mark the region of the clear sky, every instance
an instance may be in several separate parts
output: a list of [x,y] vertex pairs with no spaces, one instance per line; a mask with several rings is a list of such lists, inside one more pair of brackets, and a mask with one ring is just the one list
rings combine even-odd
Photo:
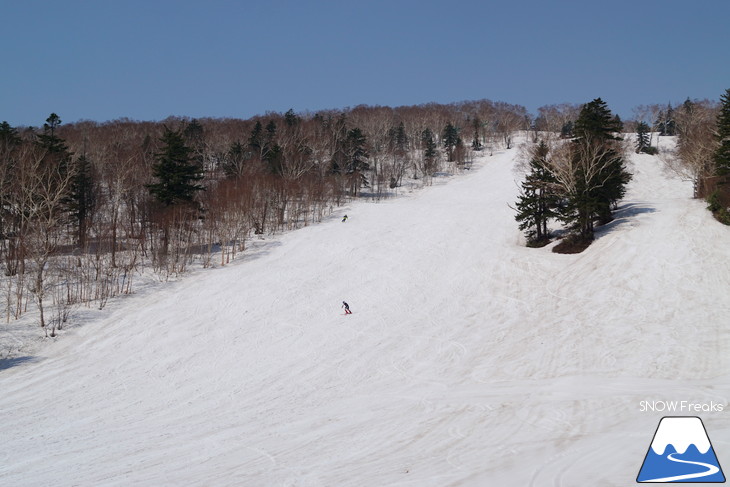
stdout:
[[113,0],[0,0],[0,40],[3,46],[0,64],[0,119],[15,125],[40,125],[52,111],[68,123],[82,119],[105,121],[125,117],[140,120],[160,120],[169,116],[246,118],[269,111],[283,112],[291,108],[298,112],[369,104],[393,106],[487,98],[526,106],[533,114],[539,106],[563,102],[582,103],[600,96],[625,119],[638,104],[683,102],[687,97],[717,99],[730,85],[730,0],[577,0],[488,0],[474,1],[388,0],[335,1]]

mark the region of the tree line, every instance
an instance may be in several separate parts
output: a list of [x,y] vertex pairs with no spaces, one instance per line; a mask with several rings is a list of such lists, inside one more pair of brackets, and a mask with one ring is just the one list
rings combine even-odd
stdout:
[[662,154],[664,159],[682,175],[693,181],[695,198],[704,198],[716,219],[725,224],[730,224],[730,90],[726,90],[719,103],[706,100],[687,100],[679,107],[655,105],[641,106],[635,109],[636,118],[625,127],[620,118],[612,114],[604,101],[599,98],[581,106],[569,105],[542,107],[533,127],[535,144],[527,151],[528,172],[525,177],[515,209],[519,229],[524,231],[528,246],[542,246],[552,241],[547,222],[556,220],[566,225],[569,235],[553,250],[557,252],[579,252],[588,246],[594,237],[594,227],[609,221],[631,178],[624,164],[625,154],[629,147],[620,132],[628,131],[636,133],[635,152],[656,155],[660,151],[653,144],[653,136],[677,136],[676,150]]
[[[660,136],[677,136],[676,151],[664,154],[665,161],[682,176],[692,181],[694,189],[694,198],[707,200],[709,209],[717,220],[725,224],[730,224],[730,90],[726,90],[717,101],[709,100],[688,99],[678,107],[654,105],[639,106],[635,111],[640,122],[637,132],[641,138],[642,132],[655,131]],[[649,148],[648,153],[657,153]],[[645,141],[642,147],[648,147]]]
[[272,113],[247,119],[192,119],[171,117],[158,123],[123,119],[101,123],[87,120],[64,125],[59,115],[52,113],[41,127],[14,127],[4,121],[0,126],[0,263],[4,272],[2,309],[7,319],[16,318],[35,306],[41,326],[53,335],[76,305],[103,307],[111,296],[132,292],[134,280],[142,269],[151,269],[164,279],[185,271],[192,262],[224,266],[244,250],[251,236],[270,234],[318,222],[351,198],[385,198],[398,192],[406,180],[429,185],[434,174],[443,171],[453,172],[468,165],[474,152],[511,146],[514,131],[529,128],[530,120],[525,107],[484,100],[448,104],[432,104],[392,108],[363,106],[312,113]]

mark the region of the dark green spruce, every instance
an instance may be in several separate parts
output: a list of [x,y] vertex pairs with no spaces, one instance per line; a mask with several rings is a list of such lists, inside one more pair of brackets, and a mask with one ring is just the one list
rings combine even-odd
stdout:
[[727,89],[720,99],[721,104],[717,122],[717,136],[720,144],[714,155],[714,161],[716,168],[716,173],[720,176],[726,176],[730,175],[730,89]]
[[158,182],[147,186],[150,192],[158,202],[167,207],[180,204],[194,205],[196,194],[204,187],[198,183],[203,178],[200,167],[191,159],[191,149],[186,145],[182,133],[166,129],[161,139],[162,149],[155,156],[156,161],[152,168],[153,175]]
[[606,223],[612,219],[612,210],[625,193],[625,187],[632,177],[625,168],[623,159],[617,149],[615,142],[621,139],[618,134],[621,129],[620,119],[612,114],[603,100],[598,98],[584,105],[574,127],[573,149],[576,185],[567,196],[561,219],[572,227],[580,240],[586,242],[593,240],[595,222]]
[[528,242],[528,246],[541,246],[549,242],[550,237],[547,226],[549,219],[556,217],[560,198],[556,190],[556,179],[550,171],[547,161],[549,149],[545,142],[540,142],[533,157],[529,163],[530,171],[521,185],[522,191],[516,204],[517,214],[515,218],[519,223],[519,229],[524,231]]
[[458,129],[453,124],[449,122],[444,129],[443,134],[443,144],[446,149],[447,153],[447,162],[454,162],[454,154],[455,150],[460,143],[461,145],[461,140],[458,134]]
[[644,153],[648,151],[650,147],[650,127],[646,123],[642,121],[637,124],[637,132],[636,153]]

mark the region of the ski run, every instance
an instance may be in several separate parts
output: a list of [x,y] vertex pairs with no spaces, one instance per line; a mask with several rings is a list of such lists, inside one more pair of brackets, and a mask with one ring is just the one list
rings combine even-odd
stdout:
[[[432,187],[378,203],[355,201],[319,224],[272,238],[228,267],[194,272],[178,282],[159,284],[115,301],[84,324],[65,331],[61,339],[44,342],[26,356],[0,361],[0,485],[15,486],[488,486],[632,486],[662,412],[641,410],[642,401],[681,401],[728,404],[730,396],[730,229],[714,221],[704,202],[692,199],[692,184],[667,170],[658,156],[631,154],[627,165],[634,177],[613,221],[598,230],[597,240],[583,253],[567,256],[525,247],[512,210],[524,172],[517,148],[482,156],[463,174],[435,179]],[[701,413],[721,464],[730,464],[730,418],[726,412]],[[353,314],[343,317],[342,301],[348,302]]]

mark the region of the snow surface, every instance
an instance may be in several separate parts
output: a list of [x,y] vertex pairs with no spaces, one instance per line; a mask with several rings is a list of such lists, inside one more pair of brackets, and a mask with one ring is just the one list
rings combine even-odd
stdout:
[[[730,393],[730,287],[730,229],[715,222],[700,201],[691,200],[691,184],[666,173],[657,157],[632,154],[633,181],[615,220],[600,231],[599,239],[581,255],[557,255],[545,249],[525,249],[512,209],[522,175],[515,162],[517,149],[478,160],[473,170],[410,196],[379,203],[355,203],[342,211],[351,217],[345,224],[337,216],[324,223],[286,234],[240,262],[113,302],[95,321],[72,330],[34,355],[7,362],[0,372],[0,485],[24,486],[231,485],[260,486],[623,486],[633,484],[662,413],[640,411],[640,400],[677,400],[727,404]],[[702,416],[721,463],[730,464],[730,419],[727,412],[708,412]],[[355,314],[343,317],[340,301],[347,300]]]

